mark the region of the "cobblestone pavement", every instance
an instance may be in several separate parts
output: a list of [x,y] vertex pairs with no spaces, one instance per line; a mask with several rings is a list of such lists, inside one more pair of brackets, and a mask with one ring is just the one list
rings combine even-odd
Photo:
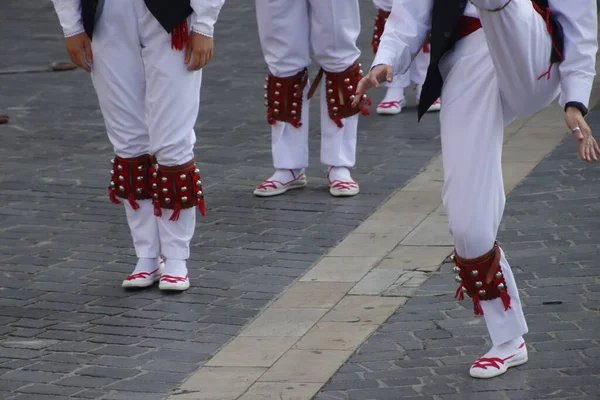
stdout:
[[[530,332],[525,338],[529,346],[530,361],[526,365],[512,369],[506,375],[490,380],[473,380],[468,375],[468,368],[490,345],[483,319],[473,317],[470,300],[459,304],[452,298],[456,289],[450,264],[444,264],[441,270],[422,285],[417,294],[393,315],[356,353],[338,372],[315,399],[320,400],[410,400],[467,400],[600,399],[600,266],[598,259],[600,252],[598,237],[600,180],[597,166],[589,166],[577,160],[574,140],[568,137],[509,197],[499,239],[505,247],[520,288]],[[588,119],[592,127],[600,127],[600,111],[593,111]]]
[[[251,196],[252,187],[271,173],[269,129],[265,121],[262,100],[265,70],[258,41],[251,0],[228,0],[217,30],[215,61],[206,68],[198,133],[197,154],[207,196],[209,216],[199,221],[190,268],[193,288],[181,295],[167,296],[156,289],[130,293],[122,291],[118,286],[135,261],[122,209],[109,203],[106,197],[111,149],[105,136],[100,112],[89,78],[81,71],[55,73],[41,72],[52,62],[65,60],[62,37],[49,0],[5,0],[0,18],[0,111],[10,115],[10,123],[0,127],[3,140],[0,150],[0,342],[0,398],[8,400],[85,399],[160,400],[201,365],[275,297],[356,226],[391,194],[417,173],[438,152],[437,118],[431,116],[417,126],[414,108],[394,118],[363,118],[360,124],[358,166],[354,172],[363,192],[354,199],[333,199],[328,193],[323,169],[318,163],[318,115],[312,116],[310,187],[279,198],[260,200]],[[361,48],[368,50],[374,12],[366,1]],[[372,57],[367,51],[362,59],[366,64]]]

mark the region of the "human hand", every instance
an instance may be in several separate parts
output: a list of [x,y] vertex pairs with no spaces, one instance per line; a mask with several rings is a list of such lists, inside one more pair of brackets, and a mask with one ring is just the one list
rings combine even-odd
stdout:
[[199,70],[208,64],[208,62],[212,59],[214,46],[213,38],[208,37],[193,31],[190,36],[190,39],[186,47],[185,56],[185,63],[188,67],[188,71],[195,71]]
[[91,43],[86,33],[81,33],[65,39],[66,49],[72,62],[88,72],[91,72],[90,64],[93,63],[93,57]]
[[579,142],[579,157],[586,162],[597,162],[598,158],[597,155],[600,155],[600,148],[594,137],[593,137],[591,129],[585,120],[580,110],[575,107],[567,107],[564,118],[567,125],[575,137]]
[[374,87],[376,88],[380,87],[380,82],[384,81],[392,82],[394,73],[392,66],[383,64],[381,64],[374,67],[369,71],[367,75],[362,78],[359,82],[357,86],[355,97],[352,103],[352,107],[358,107],[364,96],[367,90]]

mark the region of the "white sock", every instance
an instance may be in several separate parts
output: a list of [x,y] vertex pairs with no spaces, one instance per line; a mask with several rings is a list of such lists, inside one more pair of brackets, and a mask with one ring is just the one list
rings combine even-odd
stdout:
[[422,90],[422,85],[417,84],[416,87],[416,96],[417,102],[420,98],[420,97]]
[[404,88],[400,88],[393,87],[389,88],[388,88],[385,96],[382,102],[399,101],[404,102],[405,95],[404,94]]
[[350,182],[353,180],[351,176],[350,171],[345,167],[334,167],[330,169],[329,174],[329,180],[332,182],[337,180],[340,181],[346,182]]
[[186,264],[186,260],[179,260],[170,258],[166,260],[164,268],[162,275],[168,275],[178,277],[183,277],[187,276],[188,272]]
[[503,359],[512,355],[516,353],[519,347],[524,341],[523,336],[517,338],[496,346],[494,346],[482,357],[487,358],[499,358]]
[[139,258],[137,263],[135,269],[132,274],[136,274],[144,272],[148,273],[152,272],[158,268],[158,258]]
[[301,169],[292,170],[286,169],[277,169],[275,172],[268,180],[273,181],[277,181],[285,184],[286,183],[291,181],[298,177],[301,173]]

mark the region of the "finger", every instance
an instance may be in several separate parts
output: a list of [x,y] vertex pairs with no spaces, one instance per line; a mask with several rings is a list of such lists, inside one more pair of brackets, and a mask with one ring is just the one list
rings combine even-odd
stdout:
[[357,89],[354,96],[354,100],[352,100],[351,106],[355,108],[356,106],[357,108],[362,98],[362,96],[366,91],[366,79],[364,78],[359,81],[359,82],[357,86]]
[[91,63],[93,63],[93,54],[90,42],[88,38],[85,42],[84,47],[85,55],[87,60]]
[[386,80],[391,83],[393,80],[393,70],[392,72],[391,68],[387,68],[386,71]]
[[73,62],[81,68],[88,72],[91,72],[91,69],[87,63],[86,63],[83,52],[79,52],[75,57],[73,60]]
[[189,70],[187,71],[195,71],[199,62],[199,59],[197,54],[196,53],[192,53],[191,58],[191,60],[187,69]]
[[578,150],[579,156],[582,161],[586,161],[585,152],[585,145],[583,141],[580,141],[579,143]]
[[375,74],[370,74],[366,77],[368,77],[368,82],[370,87],[372,87],[379,88],[380,86],[379,80],[377,75]]
[[208,62],[207,58],[207,54],[204,53],[199,56],[199,61],[197,70],[199,70],[203,68],[207,63]]
[[593,145],[595,153],[600,155],[600,147],[595,139],[594,138]]
[[187,65],[190,63],[192,54],[193,53],[192,48],[191,42],[192,41],[188,42],[186,46],[185,53],[184,63]]

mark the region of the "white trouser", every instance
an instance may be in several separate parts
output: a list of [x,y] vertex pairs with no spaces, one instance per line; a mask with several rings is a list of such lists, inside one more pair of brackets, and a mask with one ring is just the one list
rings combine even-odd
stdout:
[[[146,154],[155,155],[160,165],[171,166],[184,164],[192,159],[195,140],[194,125],[198,114],[201,79],[201,72],[188,72],[184,63],[184,53],[171,49],[171,38],[147,9],[143,0],[105,0],[104,8],[96,26],[92,43],[94,58],[92,77],[108,134],[116,155],[125,158],[131,158]],[[140,209],[134,212],[126,203],[126,212],[138,257],[155,257],[162,252],[167,258],[184,259],[189,258],[189,243],[194,231],[196,214],[194,209],[183,210],[178,221],[168,221],[172,213],[164,212],[161,218],[154,217],[150,200],[138,201]]]
[[[430,61],[430,53],[425,53],[422,49],[413,61],[407,73],[395,75],[391,83],[384,82],[384,86],[391,88],[407,88],[414,81],[417,85],[421,85],[424,83],[428,66]],[[393,4],[393,0],[373,0],[374,6],[379,10],[390,12]]]
[[[550,80],[537,78],[549,68],[551,41],[542,18],[534,11],[530,0],[514,0],[502,12],[489,13],[480,11],[483,28],[459,41],[440,63],[440,70],[444,78],[442,97],[443,106],[440,113],[444,179],[443,200],[449,219],[449,226],[458,255],[469,259],[479,257],[492,249],[503,213],[505,202],[501,164],[504,126],[517,116],[535,113],[550,104],[559,94],[559,75],[555,66]],[[526,334],[527,329],[515,281],[509,265],[503,253],[501,267],[507,283],[512,309],[505,311],[500,299],[482,302],[485,319],[494,346]],[[477,6],[482,0],[471,0]]]
[[[358,0],[256,0],[257,19],[262,50],[270,73],[278,77],[288,77],[298,73],[310,64],[309,50],[312,44],[315,60],[327,72],[342,72],[352,65],[360,57],[360,51],[356,45],[356,41],[360,32],[360,20]],[[321,85],[321,161],[324,165],[340,167],[354,167],[355,161],[358,115],[342,119],[343,127],[339,128],[328,116],[326,98],[323,94],[324,81]],[[298,169],[308,167],[309,102],[306,97],[307,89],[303,98],[302,125],[299,129],[289,124],[277,121],[272,127],[272,150],[275,169]]]

